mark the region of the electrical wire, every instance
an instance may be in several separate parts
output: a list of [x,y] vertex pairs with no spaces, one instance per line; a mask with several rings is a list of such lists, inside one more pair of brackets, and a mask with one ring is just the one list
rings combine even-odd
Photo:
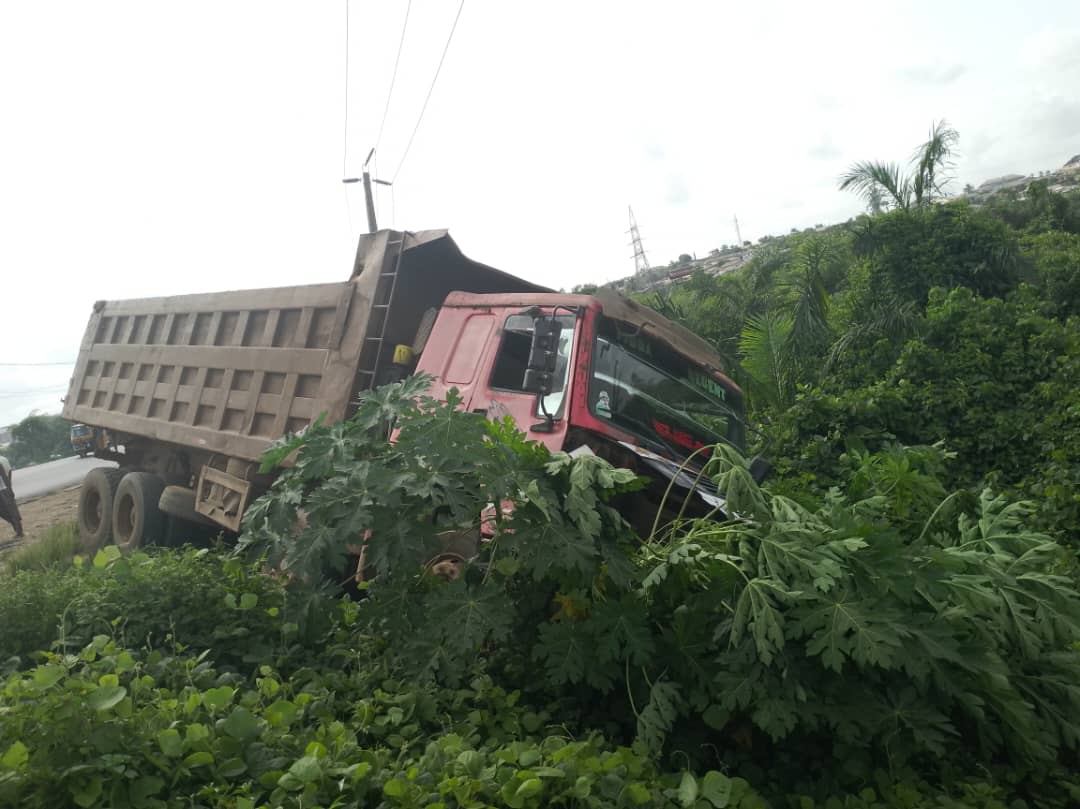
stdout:
[[347,166],[348,132],[349,90],[349,52],[350,48],[349,15],[349,0],[344,0],[345,6],[345,47],[344,108],[343,161],[342,177],[346,177]]
[[0,392],[0,399],[20,398],[30,396],[43,395],[49,393],[60,392],[68,389],[68,385],[64,385],[54,386],[45,388],[29,389],[17,392],[13,391],[4,392]]
[[390,181],[392,186],[401,170],[418,130],[442,67],[464,6],[465,0],[461,0],[434,76],[432,80],[416,123],[397,167]]
[[[379,214],[379,189],[380,183],[376,182],[373,185],[373,202],[376,214],[376,219],[378,222]],[[379,178],[378,161],[378,155],[377,151],[373,151],[373,169],[375,178]]]
[[381,141],[396,80],[400,59],[402,53],[411,7],[411,0],[408,0],[407,6],[398,47],[383,114],[375,144],[376,152]]
[[75,360],[67,362],[13,362],[9,363],[5,362],[0,362],[0,367],[35,367],[58,366],[71,366],[76,364]]

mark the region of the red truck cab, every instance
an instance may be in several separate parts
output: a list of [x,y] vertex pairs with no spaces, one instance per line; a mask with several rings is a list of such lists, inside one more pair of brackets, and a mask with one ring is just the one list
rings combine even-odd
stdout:
[[[746,448],[742,390],[721,370],[721,360],[706,342],[656,313],[614,293],[587,295],[530,292],[497,294],[449,293],[422,349],[416,370],[435,377],[432,394],[442,399],[450,388],[457,388],[467,409],[494,417],[509,415],[528,436],[555,451],[572,451],[583,447],[614,462],[660,476],[663,489],[674,476],[687,490],[716,443],[726,442],[741,450]],[[561,327],[549,394],[530,392],[525,381],[537,318],[555,319]],[[699,482],[697,502],[707,508],[716,505],[708,482]],[[690,475],[678,469],[689,458]]]

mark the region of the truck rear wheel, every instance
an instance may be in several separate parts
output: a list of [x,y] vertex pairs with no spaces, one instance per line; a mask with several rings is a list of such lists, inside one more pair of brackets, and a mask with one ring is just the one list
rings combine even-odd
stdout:
[[121,470],[97,468],[90,471],[85,477],[80,490],[77,511],[77,521],[82,548],[86,552],[94,552],[110,542],[112,538],[112,522],[113,504],[118,487],[124,474]]
[[189,488],[180,486],[165,486],[158,500],[158,506],[161,511],[172,517],[218,529],[222,528],[211,519],[196,511],[195,507],[196,495],[195,491]]
[[[426,558],[419,558],[420,567],[428,574],[445,581],[455,581],[463,575],[470,560],[478,554],[480,546],[480,535],[476,529],[446,530],[438,534],[439,549]],[[359,547],[359,554],[349,553],[347,574],[351,587],[370,581],[378,574],[375,568],[368,563],[366,543]]]
[[196,494],[194,490],[181,486],[170,485],[164,487],[158,501],[158,507],[164,516],[166,524],[161,544],[170,547],[177,547],[187,542],[201,543],[223,529],[219,525],[195,510]]
[[164,487],[163,481],[155,475],[142,472],[128,472],[119,483],[113,503],[112,518],[112,533],[115,544],[126,552],[156,542],[163,535],[164,521],[162,513],[158,507],[158,502]]

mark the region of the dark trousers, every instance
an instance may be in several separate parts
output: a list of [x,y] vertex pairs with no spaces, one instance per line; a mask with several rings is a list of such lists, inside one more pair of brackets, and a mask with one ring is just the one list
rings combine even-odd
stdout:
[[10,488],[6,488],[0,492],[0,516],[5,520],[11,524],[15,532],[16,536],[22,535],[23,531],[21,516],[18,509],[13,492]]

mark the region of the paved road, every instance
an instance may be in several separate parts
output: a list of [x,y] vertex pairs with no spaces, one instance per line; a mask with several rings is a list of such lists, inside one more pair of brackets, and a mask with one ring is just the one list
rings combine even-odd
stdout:
[[40,496],[70,486],[80,483],[88,471],[96,467],[104,466],[115,467],[117,464],[92,457],[84,459],[75,456],[29,467],[13,470],[13,487],[18,502]]

